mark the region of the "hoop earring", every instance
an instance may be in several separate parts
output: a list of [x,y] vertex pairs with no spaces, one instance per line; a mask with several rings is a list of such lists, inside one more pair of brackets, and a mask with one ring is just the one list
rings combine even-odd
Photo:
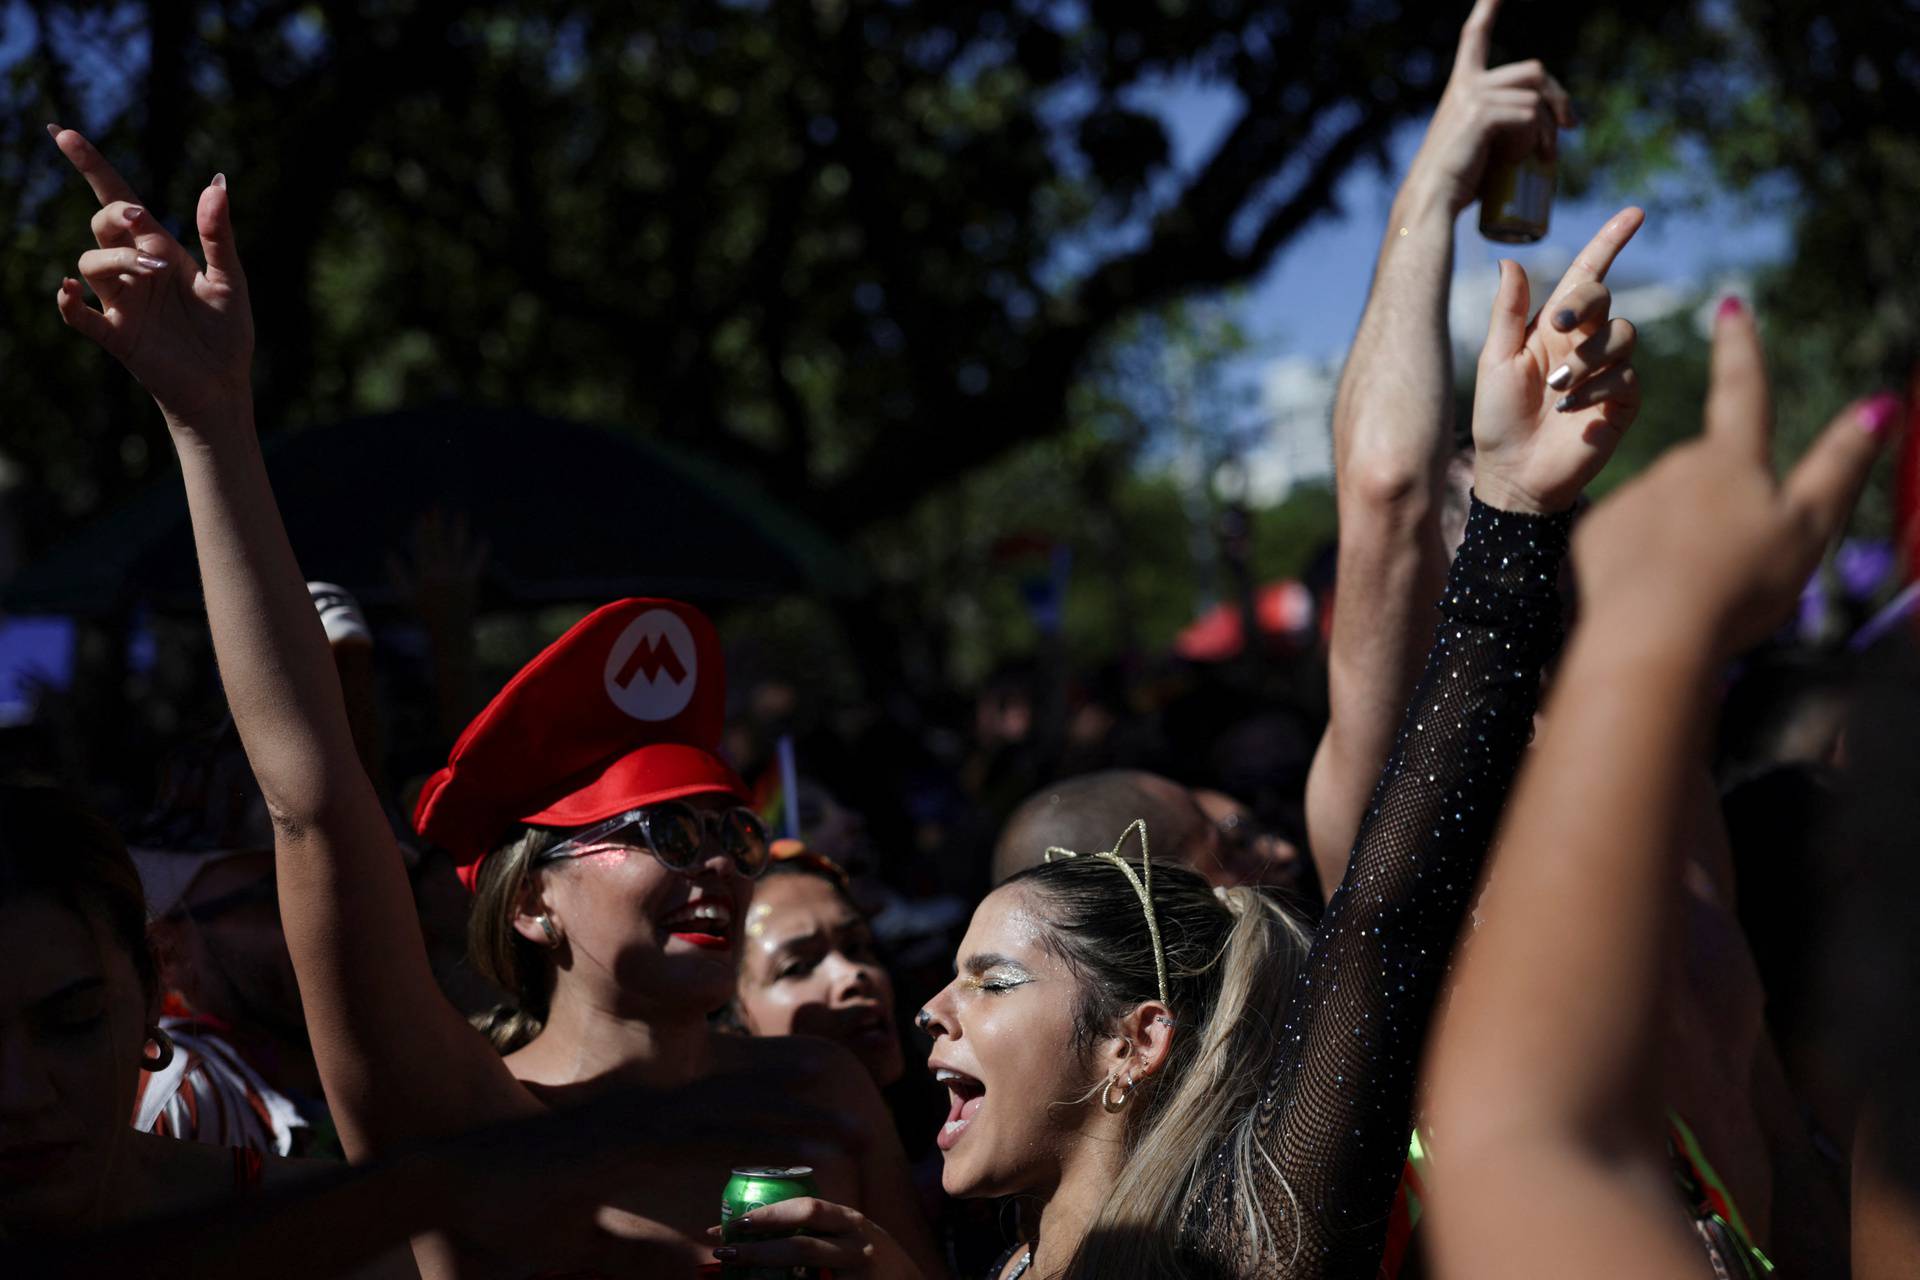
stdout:
[[549,915],[543,913],[535,918],[547,941],[549,949],[559,948],[561,939]]
[[148,1057],[143,1044],[140,1060],[141,1069],[153,1074],[165,1070],[173,1061],[176,1050],[175,1042],[165,1030],[157,1025],[149,1028],[147,1039],[158,1047],[157,1056]]
[[1130,1069],[1121,1085],[1122,1092],[1117,1102],[1112,1098],[1112,1091],[1119,1078],[1118,1071],[1109,1077],[1101,1093],[1101,1103],[1104,1111],[1110,1114],[1116,1114],[1123,1110],[1130,1101],[1135,1085]]

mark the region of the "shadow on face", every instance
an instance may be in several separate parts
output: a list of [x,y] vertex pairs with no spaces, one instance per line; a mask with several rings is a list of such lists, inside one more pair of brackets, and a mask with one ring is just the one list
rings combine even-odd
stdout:
[[901,1077],[905,1066],[893,1015],[892,980],[880,961],[866,920],[827,878],[807,873],[781,873],[769,875],[758,884],[747,917],[737,999],[743,1023],[755,1035],[808,1035],[837,1041],[855,1053],[879,1086],[891,1085]]
[[[537,914],[548,914],[564,941],[556,950],[555,1001],[571,983],[591,1002],[610,1005],[631,1016],[686,1012],[701,1016],[723,1007],[733,994],[741,922],[752,894],[754,884],[717,848],[686,872],[669,869],[646,849],[637,831],[541,868],[532,883],[539,904],[514,926],[538,945]],[[727,796],[699,796],[686,801],[698,808],[719,811],[739,803]]]
[[304,1044],[306,1029],[297,983],[278,909],[272,851],[244,852],[207,864],[195,877],[177,908],[154,927],[155,942],[161,951],[164,986],[179,992],[194,1009],[240,1026],[263,1030]]
[[146,998],[130,956],[114,944],[104,923],[44,895],[31,894],[0,902],[0,1225],[8,1232],[72,1231],[101,1221],[112,1176],[132,1134],[130,1119],[147,1023]]

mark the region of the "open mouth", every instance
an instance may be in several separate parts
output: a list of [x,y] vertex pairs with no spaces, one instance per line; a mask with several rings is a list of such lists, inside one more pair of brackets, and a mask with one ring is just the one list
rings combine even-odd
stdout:
[[727,903],[713,898],[686,903],[667,916],[661,923],[672,937],[705,950],[727,950],[732,948],[733,911]]
[[986,1086],[976,1078],[945,1068],[935,1070],[935,1080],[947,1088],[950,1098],[950,1109],[947,1119],[936,1138],[937,1145],[943,1152],[951,1149],[962,1137],[978,1114],[984,1102]]

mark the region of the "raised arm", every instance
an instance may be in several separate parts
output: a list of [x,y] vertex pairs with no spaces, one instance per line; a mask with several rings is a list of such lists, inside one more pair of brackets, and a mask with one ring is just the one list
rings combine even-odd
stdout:
[[1721,664],[1785,618],[1830,537],[1842,527],[1893,412],[1889,404],[1857,406],[1834,423],[1784,484],[1776,488],[1769,463],[1769,405],[1759,343],[1750,315],[1728,306],[1718,319],[1704,437],[1675,451],[1594,513],[1576,540],[1584,621],[1560,671],[1543,741],[1527,768],[1505,823],[1483,922],[1466,951],[1431,1070],[1433,1108],[1446,1119],[1445,1155],[1436,1161],[1432,1219],[1442,1274],[1459,1277],[1712,1275],[1680,1208],[1665,1158],[1659,1073],[1662,981],[1681,887],[1681,837],[1690,769],[1701,749],[1713,681]]
[[[1294,1278],[1373,1276],[1379,1264],[1390,1207],[1411,1127],[1416,1066],[1445,964],[1513,771],[1530,734],[1542,666],[1558,647],[1560,628],[1557,585],[1574,500],[1611,453],[1634,394],[1632,371],[1622,366],[1596,377],[1570,402],[1548,383],[1551,371],[1617,331],[1606,319],[1610,298],[1598,277],[1641,220],[1636,208],[1612,218],[1571,268],[1552,306],[1574,312],[1565,327],[1529,324],[1527,279],[1516,263],[1502,263],[1502,279],[1479,368],[1475,411],[1476,493],[1463,542],[1442,597],[1439,624],[1340,888],[1333,896],[1293,993],[1267,1089],[1252,1123],[1270,1162],[1250,1190],[1217,1185],[1201,1201],[1212,1251],[1245,1268],[1276,1246]],[[1229,1238],[1249,1196],[1258,1202],[1280,1239]]]
[[92,225],[99,247],[82,255],[78,269],[105,309],[89,307],[78,281],[64,280],[57,299],[62,319],[114,355],[149,391],[162,411],[181,462],[215,649],[231,712],[273,819],[281,913],[325,1090],[349,1154],[359,1157],[396,1137],[444,1132],[534,1107],[497,1057],[446,1002],[434,985],[400,855],[355,750],[332,658],[274,502],[252,420],[250,375],[253,335],[246,281],[235,249],[226,181],[218,176],[200,195],[195,218],[206,260],[203,270],[78,131],[52,129],[57,144],[92,187],[102,206]]
[[1446,564],[1439,519],[1452,420],[1452,375],[1448,312],[1455,221],[1476,197],[1488,160],[1511,150],[1555,150],[1557,129],[1573,123],[1567,94],[1537,60],[1488,68],[1489,39],[1499,0],[1478,0],[1462,30],[1452,75],[1390,212],[1368,299],[1339,384],[1331,421],[1340,542],[1329,671],[1330,720],[1309,773],[1305,803],[1309,842],[1321,883],[1330,896],[1345,874],[1346,860],[1421,665]]

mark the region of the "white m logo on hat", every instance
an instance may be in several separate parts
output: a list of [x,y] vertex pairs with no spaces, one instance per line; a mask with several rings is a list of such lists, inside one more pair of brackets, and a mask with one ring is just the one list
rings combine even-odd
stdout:
[[690,702],[698,682],[698,657],[695,642],[684,620],[671,610],[653,609],[639,616],[623,631],[610,650],[604,673],[605,690],[616,706],[635,719],[652,722],[668,720],[679,714]]

